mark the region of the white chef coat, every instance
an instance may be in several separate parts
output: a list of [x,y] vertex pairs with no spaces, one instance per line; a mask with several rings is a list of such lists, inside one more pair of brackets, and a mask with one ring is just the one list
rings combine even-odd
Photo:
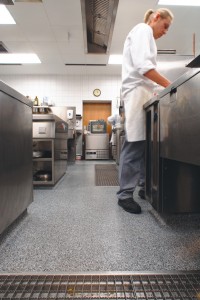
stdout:
[[133,28],[129,33],[124,44],[122,70],[122,97],[124,102],[125,112],[125,127],[127,139],[129,142],[145,140],[145,114],[143,108],[143,104],[149,100],[153,95],[153,90],[157,85],[146,77],[143,74],[152,69],[156,69],[157,47],[153,35],[153,31],[151,27],[144,23],[140,23]]

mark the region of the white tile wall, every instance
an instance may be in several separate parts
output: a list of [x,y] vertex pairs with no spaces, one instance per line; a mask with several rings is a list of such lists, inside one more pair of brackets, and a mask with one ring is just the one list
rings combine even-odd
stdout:
[[[121,83],[121,76],[88,75],[84,76],[80,75],[72,75],[68,76],[64,75],[20,75],[16,76],[10,75],[3,75],[0,79],[13,88],[24,95],[29,96],[33,99],[37,96],[42,103],[44,97],[48,97],[51,102],[58,106],[76,106],[76,113],[82,115],[82,104],[83,100],[107,100],[112,101],[112,109],[114,113],[116,111],[119,102]],[[101,95],[97,98],[93,96],[93,91],[96,87],[101,89]]]

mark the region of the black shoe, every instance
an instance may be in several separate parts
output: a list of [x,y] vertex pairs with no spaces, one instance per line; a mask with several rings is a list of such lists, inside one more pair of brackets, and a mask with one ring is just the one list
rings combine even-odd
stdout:
[[122,199],[124,200],[119,199],[118,201],[118,205],[121,206],[124,210],[128,212],[137,214],[141,213],[141,208],[138,203],[137,203],[132,199],[134,198],[130,198],[126,199]]
[[145,190],[144,189],[140,189],[138,193],[138,196],[143,199],[145,200],[146,199],[145,196]]

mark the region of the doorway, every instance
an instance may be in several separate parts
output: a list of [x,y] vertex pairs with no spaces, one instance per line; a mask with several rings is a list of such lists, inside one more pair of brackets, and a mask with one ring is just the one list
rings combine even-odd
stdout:
[[83,101],[83,128],[87,127],[90,120],[104,120],[107,124],[107,133],[109,133],[109,137],[111,134],[111,129],[112,131],[111,125],[107,123],[107,119],[111,114],[111,101]]
[[[88,123],[89,125],[90,120],[104,120],[106,123],[106,133],[110,134],[109,135],[109,139],[110,141],[112,130],[112,129],[111,125],[107,123],[107,119],[111,114],[112,104],[111,106],[111,101],[100,101],[96,100],[98,101],[83,101],[83,128],[86,129],[88,128]],[[85,136],[83,133],[83,141],[82,145],[83,147],[82,151],[83,155],[83,158],[85,158]]]

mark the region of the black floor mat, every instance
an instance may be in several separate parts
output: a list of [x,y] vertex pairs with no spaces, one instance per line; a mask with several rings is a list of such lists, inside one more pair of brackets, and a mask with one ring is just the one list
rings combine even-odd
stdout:
[[9,299],[33,300],[38,299],[108,299],[132,299],[144,300],[148,299],[155,300],[196,300],[200,299],[200,271],[190,271],[186,272],[150,274],[146,273],[142,274],[117,274],[110,274],[78,275],[52,275],[48,274],[44,275],[28,275],[22,274],[0,275],[0,299],[6,300]]
[[118,178],[118,170],[115,164],[96,164],[95,167],[95,185],[98,186],[117,186],[119,185]]

